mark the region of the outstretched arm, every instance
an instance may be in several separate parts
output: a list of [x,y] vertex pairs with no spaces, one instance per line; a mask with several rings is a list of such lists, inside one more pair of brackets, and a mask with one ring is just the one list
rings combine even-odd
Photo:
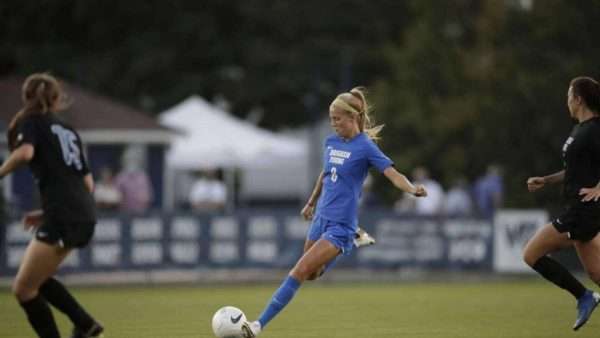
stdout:
[[31,144],[25,143],[13,151],[6,160],[0,167],[0,178],[2,178],[14,171],[22,165],[29,162],[33,158],[34,154],[34,148]]
[[527,181],[528,191],[533,192],[542,188],[547,184],[553,184],[561,182],[564,180],[564,175],[565,171],[563,170],[556,173],[549,175],[541,177],[530,177]]
[[314,214],[314,209],[319,198],[322,190],[322,183],[324,172],[321,172],[315,184],[313,191],[306,204],[302,209],[301,214],[305,220],[311,220]]
[[383,173],[394,185],[396,187],[404,192],[412,194],[417,197],[424,197],[428,195],[425,189],[422,185],[413,185],[406,177],[406,176],[400,173],[393,167],[388,167]]

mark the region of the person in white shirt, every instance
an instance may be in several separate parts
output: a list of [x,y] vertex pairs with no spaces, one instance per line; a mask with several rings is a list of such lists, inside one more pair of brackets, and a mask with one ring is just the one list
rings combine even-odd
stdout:
[[449,216],[468,216],[473,214],[473,202],[468,190],[468,183],[465,177],[458,177],[454,182],[454,183],[447,193],[445,198],[444,209],[444,213]]
[[428,216],[437,215],[443,210],[444,194],[443,188],[441,186],[438,182],[430,178],[428,170],[424,167],[416,167],[412,173],[412,178],[414,183],[424,186],[428,194],[426,198],[414,198],[414,196],[405,193],[402,198],[396,202],[394,208],[397,212]]
[[113,173],[111,169],[107,167],[105,167],[100,170],[100,179],[97,183],[94,190],[94,196],[98,209],[105,210],[117,210],[122,200],[122,195],[115,182]]
[[221,180],[217,179],[215,170],[206,170],[200,174],[198,179],[192,186],[189,196],[189,200],[192,210],[199,211],[213,212],[218,211],[223,211],[227,200],[227,189],[225,184]]

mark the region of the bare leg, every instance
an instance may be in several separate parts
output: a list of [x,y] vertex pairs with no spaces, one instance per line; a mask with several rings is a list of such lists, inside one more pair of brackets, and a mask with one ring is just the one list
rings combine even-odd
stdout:
[[570,246],[574,244],[572,240],[569,239],[566,233],[559,233],[550,222],[538,230],[525,246],[524,253],[524,260],[528,265],[532,267],[538,259],[548,254]]
[[577,253],[586,271],[589,276],[596,284],[600,286],[600,235],[596,235],[592,240],[586,242],[582,242],[576,241],[575,246]]
[[586,293],[586,288],[562,265],[547,255],[549,253],[568,246],[574,245],[575,241],[569,239],[567,234],[558,232],[552,224],[546,224],[535,234],[525,247],[524,256],[524,261],[543,277],[557,286],[569,292],[575,299],[579,299]]
[[71,250],[52,245],[39,241],[35,238],[30,241],[17,274],[13,283],[13,292],[18,300],[22,302],[29,300],[37,296],[40,285],[55,273],[58,267]]
[[250,324],[246,323],[243,328],[245,337],[254,337],[278,314],[282,311],[293,298],[303,282],[320,269],[325,264],[333,259],[338,255],[340,250],[327,240],[321,239],[307,245],[308,249],[299,260],[286,278],[275,292],[257,321]]
[[39,293],[40,285],[55,273],[56,269],[68,254],[69,250],[64,249],[41,242],[34,238],[30,242],[24,256],[18,272],[13,284],[13,292],[25,312],[32,327],[39,337],[44,338],[59,338],[59,333],[51,311],[45,299]]
[[[309,281],[315,280],[321,275],[325,268],[325,265],[323,265],[320,269],[308,277],[307,280],[311,280]],[[304,244],[303,253],[304,255],[316,242],[317,241],[307,239]]]
[[325,264],[334,259],[335,259],[340,252],[341,251],[330,242],[324,239],[318,239],[300,259],[290,273],[290,275],[296,279],[301,283],[308,279],[312,275],[318,272]]

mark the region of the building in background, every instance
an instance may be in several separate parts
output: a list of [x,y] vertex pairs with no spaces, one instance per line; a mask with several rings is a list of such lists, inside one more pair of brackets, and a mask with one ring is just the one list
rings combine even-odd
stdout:
[[[164,201],[163,195],[165,171],[165,154],[174,132],[160,125],[148,114],[128,107],[115,101],[88,91],[73,84],[63,82],[64,87],[72,102],[71,107],[59,115],[80,132],[88,158],[90,169],[97,178],[100,174],[101,168],[108,167],[120,169],[122,156],[125,150],[132,145],[136,145],[147,165],[145,169],[154,189],[154,197],[151,208],[162,208]],[[26,210],[36,206],[37,194],[32,177],[26,170],[19,170],[10,177],[5,190],[5,196],[12,206],[20,210]],[[8,123],[21,107],[21,86],[25,77],[9,77],[0,79],[0,120],[3,134]],[[4,156],[8,151],[5,137],[0,137],[0,150]]]

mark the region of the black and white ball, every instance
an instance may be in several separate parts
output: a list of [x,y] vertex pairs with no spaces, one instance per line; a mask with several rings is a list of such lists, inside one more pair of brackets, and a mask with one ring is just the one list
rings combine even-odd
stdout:
[[225,306],[216,311],[212,319],[212,326],[214,334],[218,338],[242,338],[242,325],[246,320],[245,314],[238,308],[231,306]]

